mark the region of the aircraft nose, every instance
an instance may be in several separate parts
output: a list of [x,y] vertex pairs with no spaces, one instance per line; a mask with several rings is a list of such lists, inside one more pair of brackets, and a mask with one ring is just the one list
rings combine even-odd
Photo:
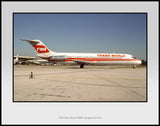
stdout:
[[138,64],[142,64],[142,61],[140,60],[138,60]]

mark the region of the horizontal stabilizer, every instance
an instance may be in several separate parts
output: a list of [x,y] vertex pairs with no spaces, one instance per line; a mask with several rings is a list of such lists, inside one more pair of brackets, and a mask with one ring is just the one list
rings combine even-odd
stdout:
[[30,40],[20,39],[20,40],[29,42],[30,44],[35,45],[37,45],[35,44],[42,42],[39,40]]

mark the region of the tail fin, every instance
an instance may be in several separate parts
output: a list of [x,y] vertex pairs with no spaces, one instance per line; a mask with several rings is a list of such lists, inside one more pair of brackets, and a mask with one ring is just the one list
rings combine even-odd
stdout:
[[23,41],[27,41],[28,42],[33,46],[37,53],[41,54],[46,53],[50,53],[51,51],[39,40],[30,40],[20,39]]

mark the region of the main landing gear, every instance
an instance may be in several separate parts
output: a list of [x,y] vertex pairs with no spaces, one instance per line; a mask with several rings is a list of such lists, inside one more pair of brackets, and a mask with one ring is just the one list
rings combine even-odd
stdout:
[[80,68],[84,68],[84,64],[80,64]]

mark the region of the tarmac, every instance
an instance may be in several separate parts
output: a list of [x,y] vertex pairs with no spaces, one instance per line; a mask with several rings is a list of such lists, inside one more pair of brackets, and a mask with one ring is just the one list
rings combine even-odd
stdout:
[[[14,78],[13,85],[13,102],[19,101],[28,102],[42,102],[46,101],[53,102],[108,102],[137,102],[141,101],[143,102],[147,101],[147,90],[146,85],[147,87],[146,76],[146,67],[140,67],[133,69],[130,65],[130,67],[106,66],[86,66],[82,69],[77,66],[46,66],[24,65],[14,65],[13,69],[14,71],[13,80]],[[30,76],[32,71],[32,77]]]

